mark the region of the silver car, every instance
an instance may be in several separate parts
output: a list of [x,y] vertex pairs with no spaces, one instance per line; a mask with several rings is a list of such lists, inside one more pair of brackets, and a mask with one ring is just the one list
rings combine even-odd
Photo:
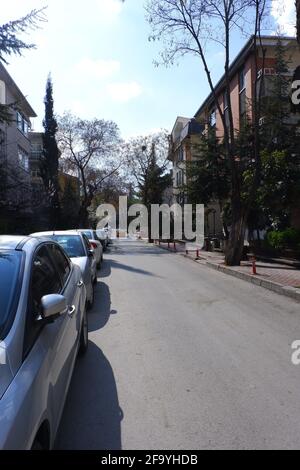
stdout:
[[97,274],[96,259],[93,250],[87,237],[83,233],[68,231],[59,231],[53,232],[44,232],[32,234],[32,236],[39,237],[46,237],[49,239],[55,240],[62,247],[73,263],[79,266],[81,270],[83,279],[87,293],[88,308],[91,308],[94,302],[94,291],[97,280]]
[[52,449],[63,409],[78,352],[84,353],[88,345],[88,332],[86,308],[86,292],[80,269],[72,263],[58,244],[52,241],[27,237],[0,237],[0,296],[1,300],[0,319],[0,449],[7,450]]
[[78,232],[86,235],[90,242],[95,254],[97,264],[97,268],[100,269],[102,264],[103,258],[103,247],[101,242],[97,236],[96,231],[92,229],[79,229]]

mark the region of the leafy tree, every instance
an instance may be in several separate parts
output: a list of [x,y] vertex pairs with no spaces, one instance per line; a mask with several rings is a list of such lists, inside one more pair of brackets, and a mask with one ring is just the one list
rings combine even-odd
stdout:
[[60,152],[57,145],[56,136],[58,129],[57,122],[54,113],[53,86],[50,74],[46,85],[46,94],[44,102],[45,106],[45,117],[43,123],[44,128],[43,141],[43,153],[41,161],[41,175],[43,179],[46,195],[49,201],[50,215],[50,224],[52,229],[57,228],[60,224],[60,212],[59,189],[58,177]]
[[258,188],[256,202],[269,226],[280,229],[287,227],[290,223],[291,212],[295,206],[300,197],[300,139],[298,128],[300,120],[298,115],[291,115],[289,94],[290,86],[290,79],[288,75],[289,67],[289,62],[286,58],[282,40],[278,38],[275,54],[275,74],[268,79],[266,95],[263,99],[264,122],[261,128],[261,151],[262,167],[261,171],[262,179],[260,187]]

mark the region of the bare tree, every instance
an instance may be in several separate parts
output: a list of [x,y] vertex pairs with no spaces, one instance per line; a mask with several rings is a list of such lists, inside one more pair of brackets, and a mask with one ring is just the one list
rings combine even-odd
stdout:
[[[146,7],[148,21],[152,26],[153,34],[150,39],[161,41],[163,45],[162,62],[167,65],[171,64],[178,58],[187,54],[192,54],[199,57],[203,66],[213,99],[222,123],[224,135],[223,141],[231,173],[231,203],[232,223],[225,256],[227,265],[239,265],[241,260],[248,214],[257,188],[259,184],[260,164],[259,151],[254,152],[255,166],[255,174],[252,187],[246,199],[243,194],[242,182],[236,150],[236,142],[237,134],[234,124],[232,108],[230,84],[230,62],[233,31],[239,30],[254,37],[255,51],[256,57],[260,41],[261,29],[268,5],[268,0],[148,0]],[[218,98],[213,81],[209,65],[209,46],[213,43],[217,44],[224,50],[225,92],[228,98],[228,126],[226,121],[226,117]],[[259,111],[259,106],[253,104],[254,123],[258,129]],[[255,148],[258,149],[258,141],[259,135],[257,130],[255,134],[256,141]]]
[[67,113],[58,119],[58,142],[62,155],[61,161],[64,169],[79,178],[82,192],[80,212],[79,217],[80,223],[83,227],[88,221],[88,209],[91,204],[94,197],[105,180],[118,171],[122,163],[119,152],[120,141],[119,130],[115,122],[96,119],[90,121],[81,119],[69,113]]
[[129,176],[135,187],[138,196],[140,200],[148,209],[148,218],[149,240],[151,243],[151,204],[161,204],[163,201],[163,195],[167,188],[171,186],[172,182],[171,177],[168,171],[170,164],[168,160],[168,150],[169,140],[166,131],[160,133],[138,137],[128,142],[125,146],[125,158],[128,164]]

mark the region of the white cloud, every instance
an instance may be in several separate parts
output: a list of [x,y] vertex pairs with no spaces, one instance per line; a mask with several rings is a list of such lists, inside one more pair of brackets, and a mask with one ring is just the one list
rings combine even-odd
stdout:
[[110,77],[116,73],[120,71],[120,62],[115,60],[94,60],[86,58],[80,61],[76,66],[76,70],[81,73],[84,77],[88,76],[94,78],[100,79]]
[[296,22],[296,13],[295,0],[286,0],[283,3],[282,0],[272,0],[272,8],[271,13],[275,21],[279,28],[279,30],[282,34],[286,34],[291,36],[295,36],[296,32],[295,28]]
[[140,96],[143,92],[142,86],[138,83],[134,81],[130,82],[124,83],[113,83],[109,84],[106,88],[108,93],[113,100],[118,102],[122,102],[124,103],[129,101]]

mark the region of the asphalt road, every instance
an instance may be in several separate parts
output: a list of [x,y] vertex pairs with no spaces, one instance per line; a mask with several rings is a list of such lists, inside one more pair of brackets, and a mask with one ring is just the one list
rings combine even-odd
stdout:
[[89,315],[90,341],[88,354],[77,362],[57,440],[57,449],[179,449],[300,449],[300,368],[291,364],[291,344],[300,337],[300,305],[289,299],[200,265],[184,258],[137,242],[115,244],[106,256],[97,287],[96,305]]

